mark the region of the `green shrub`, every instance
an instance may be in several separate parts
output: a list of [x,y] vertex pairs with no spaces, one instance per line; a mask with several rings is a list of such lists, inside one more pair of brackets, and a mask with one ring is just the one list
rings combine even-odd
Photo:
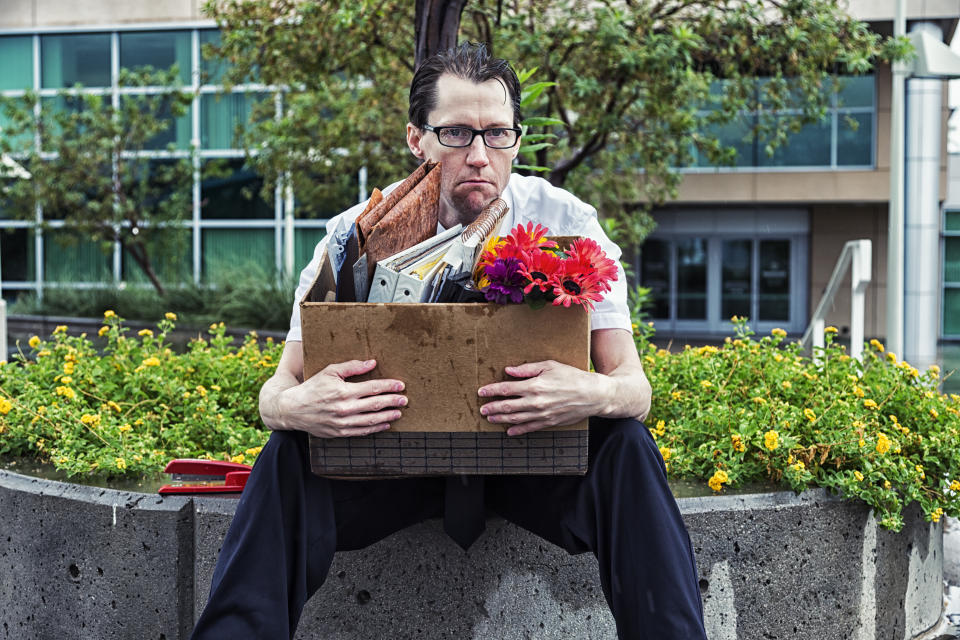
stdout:
[[834,342],[835,328],[827,327],[824,347],[811,358],[802,357],[799,343],[783,344],[786,333],[779,329],[756,341],[743,318],[733,318],[736,338],[727,338],[722,347],[706,346],[670,353],[649,343],[649,328],[636,323],[635,338],[653,389],[654,403],[647,424],[657,440],[671,476],[706,481],[714,491],[760,481],[780,482],[799,492],[811,486],[825,487],[843,496],[860,498],[873,508],[883,526],[897,531],[903,524],[901,513],[904,505],[917,501],[930,521],[960,514],[960,397],[939,394],[940,371],[936,365],[924,373],[897,358],[874,339],[865,349],[862,364]]
[[158,473],[171,458],[202,457],[252,463],[269,434],[260,423],[257,403],[259,388],[274,371],[283,346],[268,339],[262,345],[253,332],[239,345],[226,335],[223,322],[209,326],[209,339],[193,339],[183,354],[175,354],[164,341],[177,316],[169,312],[154,330],[142,329],[137,336],[130,336],[115,312],[107,310],[100,333],[108,342],[100,353],[86,336],[67,336],[66,327],[58,327],[48,339],[30,338],[28,353],[0,366],[0,455],[33,457],[51,464],[70,475],[93,474],[107,477]]

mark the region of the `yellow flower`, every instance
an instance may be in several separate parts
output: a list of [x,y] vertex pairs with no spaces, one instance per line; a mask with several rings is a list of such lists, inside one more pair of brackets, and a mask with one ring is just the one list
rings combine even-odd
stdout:
[[859,398],[863,398],[865,395],[865,391],[858,385],[854,385],[853,392],[855,396]]
[[889,480],[885,480],[884,483],[884,488],[886,489],[890,489],[892,485],[891,484]]
[[773,451],[777,449],[779,445],[779,433],[775,430],[769,430],[764,435],[764,445],[768,450]]
[[862,482],[864,478],[863,474],[858,470],[854,470],[854,476],[858,482]]
[[752,400],[755,404],[761,404],[761,405],[766,403],[766,399],[762,397],[753,397]]
[[665,434],[665,429],[666,425],[665,421],[661,419],[657,421],[655,429],[657,435],[662,436]]
[[704,388],[709,388],[713,386],[711,381],[707,380],[701,380],[700,385]]
[[150,356],[152,357],[147,358],[142,361],[142,366],[159,366],[161,363],[159,359],[154,356]]
[[51,355],[51,352],[47,350],[42,350],[37,353],[37,357],[39,358]]
[[56,334],[64,333],[67,331],[68,327],[65,325],[59,325],[54,329],[53,333]]
[[105,325],[98,330],[98,336],[102,337],[103,336],[109,331],[109,326]]
[[677,390],[675,390],[671,392],[671,396],[673,400],[680,400],[682,396],[682,392]]
[[152,330],[148,329],[143,329],[138,332],[138,336],[142,337],[146,336],[147,337],[153,337],[153,333]]
[[37,413],[41,415],[45,415],[47,410],[45,406],[41,405],[37,407]]
[[713,491],[717,492],[721,491],[723,483],[729,482],[728,474],[722,470],[717,470],[708,481],[708,485]]
[[218,385],[211,385],[211,390],[219,392],[220,390],[221,392],[221,387]]
[[778,353],[773,355],[774,359],[776,362],[780,362],[783,360],[783,356],[780,354]]
[[202,396],[206,396],[207,392],[206,388],[202,385],[198,385],[196,388],[196,392],[200,395]]
[[124,433],[128,432],[132,430],[132,426],[129,424],[125,424],[119,427],[119,432]]
[[736,315],[735,315],[731,317],[731,321],[732,323],[736,323],[739,321],[739,317]]
[[811,422],[816,421],[817,417],[814,411],[809,408],[805,408],[803,412],[805,417]]
[[897,358],[895,353],[891,352],[887,352],[886,356],[889,361],[892,362],[896,362]]
[[125,459],[121,457],[117,457],[115,460],[115,464],[118,469],[122,470],[126,469],[127,465]]
[[218,324],[214,323],[209,326],[209,329],[212,331],[217,329],[217,325]]
[[119,413],[121,412],[121,408],[117,402],[111,400],[106,403],[108,408],[109,408]]
[[672,450],[668,447],[660,447],[659,450],[664,461],[670,460],[672,454]]
[[928,372],[934,377],[938,377],[940,373],[941,370],[939,366],[935,364],[933,364],[928,368]]
[[167,312],[166,314],[165,312],[165,319],[172,321],[176,321],[177,317],[175,313],[171,312]]
[[931,408],[930,410],[929,408],[929,414],[930,414],[932,418],[936,419],[940,416],[939,415],[935,408]]
[[134,425],[137,426],[143,426],[144,422],[141,418],[139,418],[134,421]]
[[864,439],[862,439],[862,438],[858,440],[858,446],[862,448],[863,447],[864,447],[866,443]]
[[950,482],[950,490],[955,491],[960,491],[960,481],[954,480]]
[[781,384],[782,388],[788,390],[792,388],[792,383],[789,381],[784,380]]
[[874,400],[870,399],[864,399],[863,402],[864,407],[871,409],[876,409],[878,406],[876,402]]
[[780,328],[775,328],[771,330],[771,335],[776,336],[774,337],[782,338],[786,337],[787,333],[786,331]]
[[56,393],[57,395],[66,397],[67,399],[71,399],[75,398],[75,393],[73,389],[69,387],[63,386],[57,386],[56,389]]
[[90,414],[84,413],[80,419],[83,424],[94,427],[99,425],[101,421],[101,416],[98,414]]
[[881,454],[885,454],[890,449],[891,445],[891,440],[884,433],[880,432],[877,437],[876,451]]
[[103,317],[106,319],[117,317],[114,311],[109,309],[104,312]]
[[5,398],[0,397],[0,415],[7,415],[11,411],[13,406],[11,402]]
[[740,434],[732,434],[731,439],[733,447],[736,452],[741,452],[745,451],[745,445]]
[[241,453],[236,455],[231,458],[231,461],[235,463],[243,463],[245,459],[245,455]]
[[798,461],[794,464],[790,466],[792,469],[798,472],[805,470],[805,465],[802,461]]
[[41,341],[39,337],[35,335],[29,339],[28,343],[30,347],[35,349],[40,345]]
[[191,395],[189,391],[184,391],[182,394],[182,398],[187,399],[191,397]]
[[252,447],[254,448],[247,449],[245,452],[246,455],[253,456],[258,456],[262,449],[262,447]]
[[63,366],[63,370],[64,374],[71,375],[74,373],[75,368],[75,364],[72,362],[65,362]]
[[933,512],[931,514],[931,522],[935,523],[939,522],[944,512],[942,508],[938,508]]
[[870,339],[870,345],[879,352],[883,353],[885,349],[883,344],[879,340],[875,339]]
[[826,334],[836,334],[839,332],[838,331],[837,327],[833,326],[827,326],[824,330],[825,335]]
[[60,380],[63,384],[69,384],[73,381],[71,376],[62,376]]

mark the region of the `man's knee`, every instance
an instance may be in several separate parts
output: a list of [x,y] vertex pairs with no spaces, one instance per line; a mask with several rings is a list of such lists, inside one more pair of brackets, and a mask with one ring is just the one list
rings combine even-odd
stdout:
[[590,443],[595,464],[652,464],[663,467],[663,462],[658,446],[647,428],[641,421],[632,418],[614,419],[606,419],[592,418],[591,422]]

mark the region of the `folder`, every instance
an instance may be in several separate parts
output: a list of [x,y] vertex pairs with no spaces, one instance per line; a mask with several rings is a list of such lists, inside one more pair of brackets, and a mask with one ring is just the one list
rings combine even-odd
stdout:
[[462,225],[458,225],[420,243],[378,262],[375,269],[367,301],[373,303],[387,303],[393,300],[400,271],[412,264],[418,259],[432,250],[446,245],[460,234],[462,230]]

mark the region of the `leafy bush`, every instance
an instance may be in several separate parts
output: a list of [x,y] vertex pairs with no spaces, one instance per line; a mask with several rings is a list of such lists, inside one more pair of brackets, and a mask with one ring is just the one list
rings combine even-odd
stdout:
[[671,476],[705,480],[714,491],[763,480],[783,483],[798,492],[811,486],[823,486],[843,496],[860,498],[873,507],[882,526],[896,530],[902,527],[902,508],[916,500],[931,521],[960,514],[960,397],[939,394],[940,370],[935,365],[924,373],[900,360],[875,339],[865,348],[862,364],[834,342],[836,328],[827,327],[824,347],[811,358],[802,357],[799,343],[784,344],[785,332],[779,329],[756,341],[744,318],[733,318],[736,335],[721,346],[685,347],[681,353],[670,353],[649,343],[650,327],[636,323],[635,338],[653,389],[654,403],[647,424],[657,440]]
[[175,354],[164,341],[177,316],[168,312],[155,331],[146,329],[131,337],[114,311],[106,311],[100,334],[108,343],[99,354],[87,336],[67,336],[66,327],[58,327],[48,339],[30,338],[28,354],[0,366],[0,455],[29,456],[48,462],[71,475],[90,473],[105,476],[156,474],[171,458],[202,457],[252,463],[268,435],[260,423],[257,402],[259,388],[274,372],[282,347],[268,338],[262,345],[253,332],[239,345],[226,335],[224,323],[211,324],[208,339],[193,339],[184,354]]

